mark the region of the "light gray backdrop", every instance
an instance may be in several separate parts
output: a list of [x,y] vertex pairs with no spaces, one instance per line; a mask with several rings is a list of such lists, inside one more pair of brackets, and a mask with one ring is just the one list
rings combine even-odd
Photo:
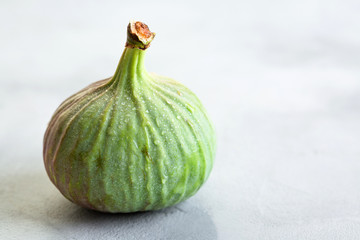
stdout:
[[[360,239],[360,2],[355,0],[249,1],[118,1],[1,0],[0,8],[0,239],[178,239],[303,240]],[[92,82],[111,76],[115,70],[126,40],[126,26],[130,19],[143,20],[157,35],[147,54],[146,66],[149,71],[177,79],[194,91],[204,103],[217,128],[218,144],[216,163],[208,181],[196,196],[177,206],[158,212],[127,215],[113,215],[96,213],[79,208],[65,199],[49,181],[42,163],[42,138],[50,117],[62,100]]]

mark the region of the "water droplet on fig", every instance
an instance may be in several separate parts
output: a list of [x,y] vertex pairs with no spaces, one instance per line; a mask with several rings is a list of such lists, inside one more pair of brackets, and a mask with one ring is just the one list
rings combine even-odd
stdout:
[[133,140],[133,142],[136,148],[138,148],[138,146],[135,140]]
[[187,103],[186,107],[189,112],[193,113],[194,110],[192,106],[188,104]]
[[161,123],[159,118],[156,118],[156,122],[157,126],[160,126]]

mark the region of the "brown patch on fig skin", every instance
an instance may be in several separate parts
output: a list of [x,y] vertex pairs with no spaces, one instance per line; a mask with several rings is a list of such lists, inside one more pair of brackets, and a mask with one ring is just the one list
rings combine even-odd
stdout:
[[152,164],[153,162],[153,161],[150,155],[146,146],[142,149],[142,153],[144,154],[145,158],[148,158],[151,162]]

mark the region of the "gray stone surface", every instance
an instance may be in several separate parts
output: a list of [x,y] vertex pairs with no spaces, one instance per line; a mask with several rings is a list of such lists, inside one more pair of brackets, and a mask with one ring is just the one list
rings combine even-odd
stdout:
[[[303,240],[360,239],[360,28],[359,1],[352,0],[284,1],[171,1],[74,1],[17,0],[0,2],[0,51],[0,239],[184,239]],[[126,26],[129,19],[144,20],[157,35],[147,54],[146,65],[149,71],[172,77],[185,84],[197,94],[207,108],[217,128],[218,144],[216,163],[208,181],[194,197],[174,207],[156,212],[129,214],[102,214],[79,208],[63,198],[47,178],[42,161],[42,137],[50,117],[62,100],[92,82],[112,75],[124,46]]]

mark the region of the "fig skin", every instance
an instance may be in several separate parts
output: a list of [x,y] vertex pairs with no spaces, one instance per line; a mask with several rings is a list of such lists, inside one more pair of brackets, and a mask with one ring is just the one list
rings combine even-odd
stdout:
[[67,199],[81,206],[103,212],[130,212],[156,210],[176,204],[194,195],[208,178],[213,165],[216,144],[214,127],[200,101],[189,89],[172,79],[148,73],[144,68],[144,57],[145,53],[154,35],[144,34],[151,39],[135,39],[131,26],[136,23],[129,23],[128,32],[128,41],[114,76],[94,83],[68,98],[58,107],[51,120],[45,133],[43,155],[46,170],[51,181]]

